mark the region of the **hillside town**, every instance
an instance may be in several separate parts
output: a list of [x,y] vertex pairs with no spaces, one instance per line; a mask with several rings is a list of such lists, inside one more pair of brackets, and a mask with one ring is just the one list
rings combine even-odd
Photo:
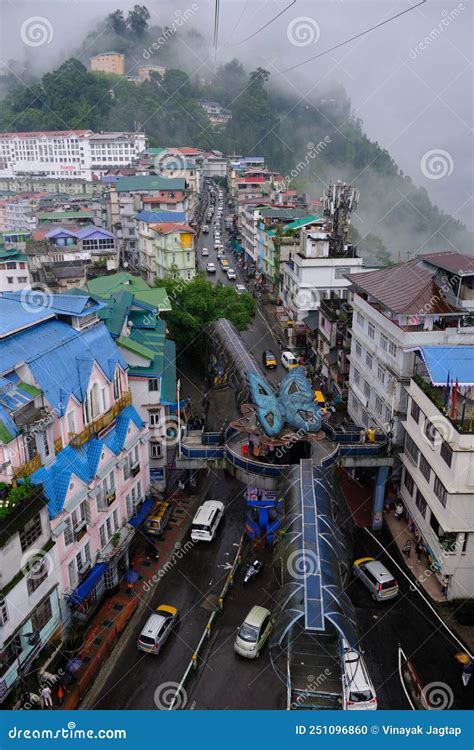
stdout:
[[[432,708],[425,686],[442,681],[452,707],[467,708],[473,692],[461,679],[474,651],[474,258],[447,247],[384,263],[363,255],[351,237],[351,222],[359,204],[372,200],[355,185],[336,179],[318,196],[295,189],[291,177],[272,170],[258,153],[230,154],[189,146],[150,146],[146,132],[97,132],[80,130],[0,132],[0,706],[7,709],[41,708],[47,696],[53,708],[391,709]],[[123,55],[111,51],[92,58],[91,69],[124,76]],[[231,113],[214,101],[201,102],[215,127],[228,123]],[[150,64],[135,71],[140,81],[161,70]],[[158,684],[176,685],[166,700],[155,697]],[[209,325],[192,328],[205,309]],[[133,667],[133,691],[125,677]]]

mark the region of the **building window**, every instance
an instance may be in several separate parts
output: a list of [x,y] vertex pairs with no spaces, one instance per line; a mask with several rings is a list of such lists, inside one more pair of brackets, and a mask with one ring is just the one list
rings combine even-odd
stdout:
[[411,404],[411,417],[416,421],[414,422],[419,423],[420,412],[420,408],[416,402],[412,399]]
[[360,373],[356,368],[354,371],[354,381],[356,385],[359,385],[360,381]]
[[442,505],[446,508],[447,500],[447,490],[437,476],[435,476],[434,484],[433,489],[434,493]]
[[363,316],[360,312],[357,312],[357,323],[360,327],[364,327],[364,320],[365,320]]
[[389,343],[389,348],[388,350],[390,355],[395,358],[397,357],[397,347],[395,343],[391,341]]
[[361,346],[359,342],[356,342],[355,346],[355,350],[356,354],[360,359],[362,351],[362,350]]
[[405,452],[408,456],[413,461],[416,466],[418,463],[419,450],[416,445],[412,438],[407,434],[405,441]]
[[439,434],[433,424],[426,418],[424,428],[424,433],[426,437],[433,447],[435,446],[436,440]]
[[380,397],[376,396],[375,405],[376,412],[380,415],[382,415],[383,405],[383,403]]
[[365,395],[369,400],[371,391],[369,384],[365,380],[364,382],[364,393]]
[[159,390],[159,380],[156,378],[152,378],[148,380],[148,390],[151,392],[155,392]]
[[369,338],[373,339],[374,341],[375,337],[375,328],[373,324],[369,322],[368,325],[368,334]]
[[76,430],[75,421],[75,415],[74,411],[69,411],[71,412],[68,412],[66,417],[67,421],[67,427],[68,433],[73,434],[74,434]]
[[99,529],[99,534],[101,549],[105,546],[107,541],[106,537],[105,528],[105,524],[103,524]]
[[32,615],[31,619],[32,629],[34,631],[38,631],[45,627],[45,626],[52,617],[52,611],[51,602],[49,598],[39,606]]
[[417,489],[415,503],[422,516],[425,517],[426,513],[427,504],[425,499],[419,489]]
[[383,334],[381,334],[380,341],[382,350],[387,351],[388,345],[388,337]]
[[158,411],[149,411],[149,423],[150,427],[155,427],[159,425],[160,423],[160,412]]
[[40,515],[38,514],[26,523],[24,529],[21,530],[19,535],[22,552],[26,551],[42,534],[42,528]]
[[0,626],[4,625],[8,622],[9,618],[8,612],[7,603],[5,599],[1,598],[0,601]]
[[420,460],[419,467],[421,472],[428,483],[429,483],[430,479],[431,472],[431,468],[428,462],[425,457],[422,455],[420,456]]
[[153,458],[157,459],[161,458],[162,455],[161,444],[157,442],[150,442],[150,456]]
[[407,470],[405,467],[404,472],[404,485],[408,492],[410,496],[412,496],[414,487],[414,483],[413,479],[411,475]]
[[441,456],[449,467],[451,467],[453,454],[453,451],[450,445],[445,441],[443,441],[440,452]]
[[382,384],[384,384],[385,378],[385,371],[383,367],[379,364],[378,367],[378,378]]
[[43,582],[48,576],[48,567],[47,558],[40,559],[42,560],[37,560],[33,563],[26,579],[28,596],[31,595]]
[[372,369],[373,359],[372,355],[371,354],[367,352],[366,355],[366,364],[369,369]]

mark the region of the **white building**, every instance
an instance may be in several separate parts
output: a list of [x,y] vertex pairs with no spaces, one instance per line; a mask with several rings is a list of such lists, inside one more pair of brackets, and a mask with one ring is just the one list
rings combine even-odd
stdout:
[[31,278],[28,263],[28,256],[16,248],[2,249],[2,243],[0,240],[0,292],[11,291],[16,291],[24,289],[30,289],[31,285]]
[[320,301],[336,295],[347,300],[350,283],[346,277],[353,271],[362,271],[363,259],[355,256],[350,245],[345,256],[333,256],[330,250],[329,233],[325,230],[324,222],[320,222],[320,227],[315,229],[301,229],[300,240],[296,252],[290,253],[290,259],[281,266],[282,276],[281,295],[290,314],[295,322],[302,322],[308,314],[319,309]]
[[223,156],[221,152],[217,151],[212,151],[207,153],[206,153],[203,159],[203,176],[210,179],[221,178],[221,179],[226,178],[227,172],[227,157]]
[[[420,535],[430,563],[430,572],[446,590],[447,599],[465,599],[474,596],[474,432],[472,418],[474,387],[474,347],[464,345],[459,339],[454,347],[423,347],[416,361],[416,373],[407,386],[408,402],[407,414],[403,422],[405,437],[404,447],[400,457],[403,465],[400,491],[411,529]],[[452,381],[458,378],[460,392],[452,412],[452,388],[447,406],[447,377]]]
[[[353,292],[353,310],[349,381],[348,411],[354,422],[364,426],[374,425],[393,433],[394,444],[402,445],[404,437],[403,423],[407,409],[407,387],[413,372],[415,359],[414,348],[427,345],[474,345],[474,327],[467,325],[467,311],[456,305],[459,284],[447,281],[441,286],[437,283],[438,273],[436,268],[425,263],[421,256],[398,266],[348,276]],[[461,288],[469,283],[470,275],[461,280]],[[463,255],[465,267],[470,260]]]
[[72,131],[34,132],[8,132],[0,134],[0,178],[23,176],[34,176],[40,178],[79,178],[91,181],[94,177],[99,177],[110,169],[131,166],[133,162],[146,147],[146,138],[144,133],[114,132],[96,134],[89,130],[70,130]]

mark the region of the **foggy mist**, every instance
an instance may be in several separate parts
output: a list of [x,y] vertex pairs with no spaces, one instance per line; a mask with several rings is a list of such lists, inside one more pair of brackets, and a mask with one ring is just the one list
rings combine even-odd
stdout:
[[[387,150],[415,185],[425,187],[434,203],[472,229],[472,75],[470,71],[473,23],[472,5],[467,2],[430,0],[417,9],[326,56],[288,72],[283,71],[333,46],[415,3],[404,0],[299,0],[276,20],[252,38],[244,40],[289,5],[289,0],[221,0],[217,65],[236,57],[250,70],[262,66],[271,72],[270,86],[287,92],[310,106],[336,83],[342,85],[350,98],[353,112],[362,122],[367,135]],[[28,64],[36,76],[51,70],[76,51],[86,36],[110,12],[118,8],[128,10],[134,3],[109,0],[62,0],[48,1],[16,0],[14,4],[3,0],[1,54],[4,67],[12,60]],[[189,72],[198,71],[203,78],[210,77],[214,69],[214,51],[212,47],[214,0],[196,0],[197,10],[179,34],[180,65]],[[25,46],[20,39],[20,25],[33,15],[49,19],[53,32],[51,41],[36,48]],[[151,14],[150,26],[166,26],[174,22],[177,6],[175,2],[144,2]],[[424,164],[422,159],[428,152],[441,153],[441,163]],[[313,176],[316,196],[322,184],[315,166]],[[365,216],[370,215],[370,196],[362,196]],[[188,0],[178,6],[182,13],[193,4]],[[193,37],[194,29],[203,36],[198,45]]]

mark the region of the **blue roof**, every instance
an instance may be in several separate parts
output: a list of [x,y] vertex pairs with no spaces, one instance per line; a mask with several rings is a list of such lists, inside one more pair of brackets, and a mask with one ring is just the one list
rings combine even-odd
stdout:
[[5,312],[10,314],[14,324],[12,328],[19,328],[15,324],[17,316],[21,318],[25,308],[34,313],[37,309],[42,313],[49,313],[49,315],[69,315],[81,317],[103,308],[105,303],[98,302],[85,290],[83,295],[59,294],[53,294],[43,291],[25,289],[15,292],[4,292],[0,298],[0,317],[3,321],[3,304],[5,300],[16,303],[16,307],[7,307]]
[[55,462],[47,467],[42,467],[31,475],[32,484],[43,484],[43,491],[48,503],[49,516],[54,519],[62,510],[71,479],[72,474],[87,484],[96,478],[97,469],[102,451],[104,446],[110,449],[115,455],[119,454],[125,444],[128,428],[131,420],[140,430],[144,424],[133,405],[129,405],[117,416],[115,426],[101,439],[94,437],[78,449],[69,444],[57,454]]
[[474,385],[474,346],[462,345],[454,346],[434,346],[416,347],[420,352],[427,368],[432,383],[436,386],[445,386],[449,377],[452,382],[458,381],[458,385]]
[[138,220],[150,223],[164,223],[169,222],[182,223],[186,223],[187,220],[185,212],[169,211],[158,211],[142,210],[134,217]]
[[[12,371],[20,363],[25,362],[29,367],[36,383],[59,416],[63,415],[71,393],[82,403],[86,394],[88,383],[94,362],[96,362],[110,382],[113,378],[117,364],[127,370],[127,364],[103,322],[81,332],[60,320],[52,319],[0,340],[0,366],[4,374]],[[73,300],[78,298],[71,295],[67,298]]]
[[52,317],[53,313],[50,309],[26,307],[18,304],[18,300],[11,300],[4,295],[0,294],[0,337],[17,330],[33,325],[38,322]]

